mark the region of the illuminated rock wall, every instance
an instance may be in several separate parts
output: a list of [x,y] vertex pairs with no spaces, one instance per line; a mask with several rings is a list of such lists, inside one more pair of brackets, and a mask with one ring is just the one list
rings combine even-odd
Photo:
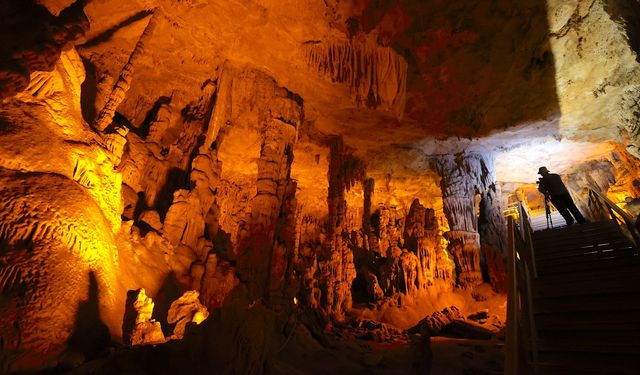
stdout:
[[[120,262],[114,233],[120,228],[120,176],[114,172],[113,154],[100,146],[101,140],[82,120],[80,109],[80,84],[85,76],[78,54],[72,49],[62,53],[52,72],[34,72],[26,90],[4,101],[0,109],[0,122],[4,130],[1,135],[0,168],[2,179],[2,201],[0,225],[0,270],[4,303],[0,309],[3,350],[21,367],[44,365],[77,339],[69,341],[78,335],[104,332],[101,320],[115,330],[118,325],[116,307],[119,292],[117,276]],[[84,331],[87,325],[92,332]]]

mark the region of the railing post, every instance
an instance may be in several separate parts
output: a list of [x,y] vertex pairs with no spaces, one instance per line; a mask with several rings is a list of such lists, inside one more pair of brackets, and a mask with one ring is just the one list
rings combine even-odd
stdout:
[[505,375],[518,375],[519,364],[518,361],[519,351],[518,328],[519,324],[518,317],[518,290],[516,270],[515,222],[513,218],[509,216],[508,221],[508,248],[507,261],[508,283],[507,314],[506,340],[505,345]]
[[535,258],[535,254],[533,246],[532,231],[528,212],[521,202],[519,205],[519,222],[521,229],[521,237],[524,241],[527,248],[525,251],[527,251],[527,257],[529,265],[533,272],[534,278],[538,278],[537,272],[537,268]]
[[591,203],[593,197],[594,202],[596,199],[604,209],[602,214],[606,214],[607,210],[611,219],[620,228],[622,223],[626,226],[631,240],[636,248],[640,247],[640,234],[637,227],[636,229],[634,218],[632,217],[626,212],[620,208],[603,194],[592,187],[588,187],[589,191],[589,198]]

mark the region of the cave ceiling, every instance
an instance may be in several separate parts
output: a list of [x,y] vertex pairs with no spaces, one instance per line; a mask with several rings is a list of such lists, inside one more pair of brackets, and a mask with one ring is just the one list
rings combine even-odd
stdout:
[[[87,77],[108,88],[122,68],[154,11],[160,16],[157,29],[135,74],[134,83],[118,111],[133,127],[140,126],[159,97],[170,97],[176,103],[187,103],[207,80],[216,81],[225,62],[260,69],[304,100],[306,128],[319,135],[338,134],[362,156],[401,160],[408,147],[427,153],[460,152],[479,142],[478,148],[493,151],[517,147],[533,139],[586,142],[619,141],[634,149],[637,118],[632,98],[637,91],[637,63],[625,27],[624,15],[630,10],[614,1],[499,0],[495,1],[325,0],[240,1],[168,0],[88,1],[84,9],[91,25],[85,41],[77,47],[87,66]],[[363,91],[361,79],[351,80],[326,72],[327,68],[338,70],[360,69],[385,70],[373,84],[380,92]],[[361,51],[385,52],[385,64],[378,61],[353,68],[338,60],[352,58],[335,51],[361,45]],[[40,0],[54,15],[71,3],[67,0]],[[309,54],[309,48],[325,48],[322,53]]]

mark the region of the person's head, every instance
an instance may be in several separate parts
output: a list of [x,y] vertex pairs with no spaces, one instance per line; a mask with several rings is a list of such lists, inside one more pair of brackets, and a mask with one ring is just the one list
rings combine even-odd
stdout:
[[547,175],[548,173],[549,175],[549,170],[544,166],[539,168],[538,173],[539,174],[543,176]]

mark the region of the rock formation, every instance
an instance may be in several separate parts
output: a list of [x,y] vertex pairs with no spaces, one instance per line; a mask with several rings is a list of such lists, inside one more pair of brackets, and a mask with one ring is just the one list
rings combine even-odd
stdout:
[[334,82],[346,83],[351,88],[356,104],[374,108],[380,106],[391,111],[397,116],[402,116],[404,111],[407,74],[407,64],[404,59],[388,46],[380,46],[372,42],[351,39],[347,41],[332,41],[328,42],[316,41],[306,41],[303,47],[309,66],[315,69],[321,74]]
[[[639,108],[638,9],[634,2],[581,0],[513,1],[248,1],[154,0],[134,1],[10,0],[0,3],[0,225],[0,372],[36,371],[96,359],[109,372],[120,357],[105,358],[110,341],[146,347],[125,349],[127,353],[165,353],[174,367],[187,357],[199,371],[259,373],[278,371],[294,340],[314,340],[327,349],[326,332],[347,328],[353,315],[363,314],[351,328],[395,337],[398,311],[402,311],[404,327],[457,301],[479,302],[489,290],[506,293],[504,208],[507,201],[528,200],[536,213],[535,171],[542,163],[562,174],[579,204],[587,212],[586,185],[593,185],[621,206],[640,199],[638,167]],[[428,334],[438,333],[446,312],[422,322],[424,336],[414,337],[415,352],[429,356]],[[427,369],[429,364],[416,357],[416,368]],[[137,363],[139,372],[154,372]]]
[[[491,160],[480,154],[468,154],[463,153],[453,156],[446,156],[438,157],[435,161],[436,166],[440,173],[444,205],[444,212],[450,225],[450,231],[444,234],[449,243],[449,251],[453,256],[456,264],[457,280],[458,284],[463,287],[472,287],[482,283],[481,256],[481,236],[478,232],[478,216],[482,214],[481,219],[485,224],[482,230],[484,247],[490,251],[492,262],[492,267],[497,268],[499,263],[493,259],[504,251],[502,247],[504,242],[504,220],[501,214],[502,210],[496,194],[495,177],[492,171]],[[504,269],[491,269],[495,273],[492,282],[503,283],[504,277]],[[482,210],[476,210],[476,196],[479,197]],[[501,284],[500,289],[505,287]]]
[[159,344],[165,342],[165,337],[162,331],[161,323],[152,319],[152,315],[154,307],[154,303],[151,298],[147,296],[143,288],[138,290],[129,292],[127,296],[127,305],[123,322],[123,336],[125,343],[133,346],[149,344]]
[[150,18],[146,27],[140,37],[126,64],[123,68],[103,108],[99,113],[94,126],[98,131],[103,131],[111,124],[117,108],[125,98],[126,93],[130,87],[136,61],[140,59],[144,51],[146,40],[150,38],[156,26],[158,16],[156,10]]
[[181,339],[184,337],[186,328],[189,323],[194,323],[198,325],[204,321],[209,315],[207,309],[199,302],[199,293],[196,291],[187,291],[178,299],[172,303],[168,313],[168,324],[175,324],[172,337],[174,338]]

